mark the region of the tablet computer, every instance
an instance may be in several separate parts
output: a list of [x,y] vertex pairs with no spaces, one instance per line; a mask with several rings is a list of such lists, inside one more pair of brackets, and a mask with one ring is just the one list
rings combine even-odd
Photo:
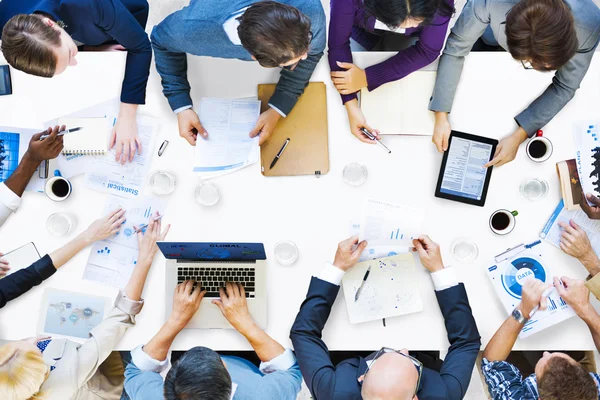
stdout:
[[483,168],[493,157],[498,144],[497,140],[452,130],[449,140],[448,149],[444,154],[435,194],[436,197],[452,200],[484,207],[493,167]]
[[11,79],[10,70],[8,65],[0,65],[0,96],[3,95],[8,95],[12,94],[12,84]]

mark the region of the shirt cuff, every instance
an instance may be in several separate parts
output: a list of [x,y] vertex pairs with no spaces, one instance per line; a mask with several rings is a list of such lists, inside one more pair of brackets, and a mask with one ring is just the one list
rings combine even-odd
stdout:
[[135,315],[139,314],[142,309],[144,304],[144,300],[142,299],[139,301],[134,301],[128,298],[122,290],[120,290],[118,295],[115,301],[115,306],[122,311],[131,316],[135,316]]
[[192,105],[188,105],[184,106],[183,106],[179,108],[178,108],[175,110],[174,111],[175,114],[179,114],[179,113],[188,109],[192,108]]
[[0,185],[0,202],[4,204],[7,207],[14,212],[19,207],[21,202],[21,198],[17,195],[2,182]]
[[259,367],[260,371],[264,374],[268,374],[277,371],[285,371],[291,368],[298,363],[295,356],[291,349],[286,349],[283,353],[269,361],[265,362],[261,362]]
[[597,274],[597,275],[591,278],[589,276],[587,280],[586,279],[585,285],[592,294],[598,299],[600,299],[600,274]]
[[47,254],[32,265],[43,280],[46,280],[56,272],[56,268],[54,267],[53,262],[50,256]]
[[137,368],[143,371],[150,371],[158,373],[162,372],[167,368],[169,363],[168,358],[162,361],[157,360],[152,358],[148,354],[143,351],[143,346],[141,345],[131,350],[131,357],[133,362]]
[[345,273],[346,272],[336,267],[330,263],[326,263],[322,271],[317,275],[314,276],[321,280],[331,283],[331,284],[339,286]]
[[430,274],[433,281],[433,284],[436,291],[441,291],[458,285],[458,281],[455,270],[451,267],[447,267],[439,271]]
[[269,107],[276,111],[279,114],[283,117],[285,118],[287,115],[284,113],[278,108],[273,105],[274,104],[268,103]]

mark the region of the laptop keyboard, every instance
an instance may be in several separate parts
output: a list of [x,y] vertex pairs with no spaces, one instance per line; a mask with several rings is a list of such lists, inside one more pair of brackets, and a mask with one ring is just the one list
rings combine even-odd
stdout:
[[[233,282],[243,284],[246,298],[255,298],[255,269],[248,267],[213,267],[209,268],[201,267],[182,267],[177,268],[177,274],[178,284],[190,280],[194,280],[201,283],[201,290],[206,290],[206,298],[211,297],[216,298],[220,298],[219,288],[224,287],[226,282]],[[193,288],[196,288],[196,283]]]

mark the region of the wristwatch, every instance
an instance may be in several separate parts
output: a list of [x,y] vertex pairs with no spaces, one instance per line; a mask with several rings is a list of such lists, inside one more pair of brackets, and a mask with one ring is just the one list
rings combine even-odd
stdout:
[[525,317],[521,311],[517,308],[515,308],[511,314],[514,319],[521,324],[526,324],[529,320],[529,319]]

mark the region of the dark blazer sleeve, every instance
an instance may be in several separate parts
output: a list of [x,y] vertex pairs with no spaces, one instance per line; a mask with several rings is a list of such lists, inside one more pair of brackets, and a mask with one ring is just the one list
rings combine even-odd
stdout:
[[328,349],[321,337],[324,326],[330,314],[331,308],[339,291],[340,287],[312,276],[306,299],[302,304],[291,330],[290,336],[303,377],[309,388],[315,400],[328,400],[334,398],[335,380],[335,368],[331,361]]
[[436,296],[444,319],[449,341],[451,345],[440,370],[440,374],[445,386],[448,400],[460,400],[465,396],[470,380],[477,356],[481,346],[480,336],[469,303],[467,294],[463,283],[441,291],[436,291]]
[[[120,0],[92,0],[91,5],[95,23],[120,44],[127,49],[127,56],[125,74],[123,81],[121,95],[121,102],[132,104],[144,104],[147,84],[152,56],[152,47],[145,29]],[[137,13],[146,13],[146,18],[139,19],[147,20],[148,4],[146,0],[138,0],[140,8]]]
[[53,264],[52,260],[49,255],[46,255],[27,268],[15,272],[7,276],[0,280],[0,308],[4,307],[8,302],[16,298],[30,290],[31,288],[40,284],[55,273],[56,269]]

